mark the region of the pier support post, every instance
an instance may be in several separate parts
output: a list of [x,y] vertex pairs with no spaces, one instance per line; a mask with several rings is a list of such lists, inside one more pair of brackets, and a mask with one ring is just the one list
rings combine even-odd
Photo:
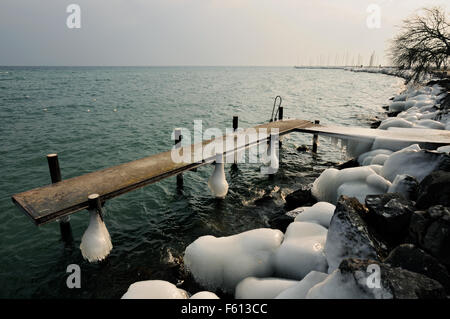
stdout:
[[279,115],[278,118],[279,116],[279,120],[283,120],[283,107],[280,106],[279,109]]
[[99,215],[102,221],[104,221],[103,211],[102,206],[100,199],[100,195],[98,194],[90,194],[88,197],[88,204],[89,210],[96,210]]
[[[176,148],[181,148],[181,144],[182,138],[181,130],[180,128],[176,128],[174,133],[175,137],[175,144]],[[181,173],[176,176],[177,180],[177,187],[181,188],[182,186],[183,188],[183,174]]]
[[[49,168],[52,183],[56,183],[62,181],[58,157],[57,153],[47,155],[47,160]],[[61,237],[65,243],[69,243],[73,242],[73,238],[72,231],[70,223],[70,216],[65,216],[60,218],[59,217],[59,222]]]
[[[238,116],[233,116],[233,132],[236,132],[238,128]],[[235,169],[237,165],[237,152],[236,150],[234,153],[234,161],[233,165]],[[235,150],[237,149],[237,138],[235,135],[233,142],[233,146]]]
[[[313,144],[312,151],[315,155],[317,153],[318,141],[318,134],[314,134],[313,137]],[[314,124],[320,124],[320,121],[319,120],[315,120]]]

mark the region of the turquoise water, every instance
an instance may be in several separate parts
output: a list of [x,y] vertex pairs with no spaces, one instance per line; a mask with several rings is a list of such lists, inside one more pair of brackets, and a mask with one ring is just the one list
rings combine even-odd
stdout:
[[[170,178],[106,202],[106,222],[114,247],[110,256],[103,263],[91,264],[84,261],[78,248],[89,219],[86,211],[72,215],[71,223],[75,241],[74,245],[67,247],[61,242],[57,223],[36,227],[10,200],[12,194],[51,183],[45,154],[58,152],[63,178],[68,178],[170,149],[173,144],[170,134],[175,127],[193,128],[193,119],[203,119],[203,128],[216,127],[224,130],[232,125],[232,115],[238,115],[241,128],[268,121],[276,94],[283,96],[284,116],[344,125],[367,126],[370,120],[383,112],[381,108],[389,97],[401,89],[403,80],[383,75],[349,72],[341,70],[306,70],[272,67],[76,67],[0,67],[0,116],[1,120],[0,149],[0,297],[15,298],[82,297],[119,298],[131,283],[139,280],[156,279],[175,280],[171,256],[181,256],[186,246],[199,236],[207,234],[222,236],[258,227],[267,227],[268,218],[282,209],[282,199],[266,201],[263,206],[254,201],[273,192],[275,199],[313,181],[323,169],[343,160],[341,152],[325,140],[320,143],[318,156],[297,152],[294,146],[311,143],[311,136],[295,133],[285,139],[281,153],[281,168],[273,179],[260,174],[258,165],[241,164],[236,172],[226,165],[226,175],[231,188],[223,201],[212,198],[207,187],[207,180],[214,167],[208,166],[186,173],[182,192],[177,192],[175,178]],[[66,266],[73,263],[80,264],[82,275],[82,289],[66,288]]]

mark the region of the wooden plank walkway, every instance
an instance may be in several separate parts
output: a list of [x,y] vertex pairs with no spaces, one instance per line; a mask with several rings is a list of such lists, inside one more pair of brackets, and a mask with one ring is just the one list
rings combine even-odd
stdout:
[[[88,207],[88,195],[95,193],[99,194],[102,202],[141,187],[209,163],[213,162],[216,154],[203,155],[200,161],[187,163],[176,163],[172,161],[171,150],[127,163],[108,168],[17,194],[12,196],[13,202],[27,214],[38,225],[53,221],[61,217],[66,216]],[[243,131],[237,134],[248,134],[250,130],[267,129],[269,136],[272,129],[278,129],[279,136],[296,131],[301,132],[347,138],[365,138],[372,139],[379,137],[403,139],[413,143],[420,142],[441,145],[450,144],[450,132],[438,130],[395,130],[391,131],[335,126],[322,126],[305,120],[290,119],[263,124]],[[247,140],[242,147],[226,146],[223,156],[228,156],[249,147],[268,141],[268,136],[251,141]],[[199,143],[203,147],[216,140],[213,139],[183,147],[181,152],[190,150],[193,159],[195,149],[199,147]]]

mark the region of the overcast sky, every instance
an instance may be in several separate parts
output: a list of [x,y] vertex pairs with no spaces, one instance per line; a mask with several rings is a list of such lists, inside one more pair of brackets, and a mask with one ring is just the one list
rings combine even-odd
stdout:
[[[16,0],[0,0],[0,65],[292,65],[310,63],[334,64],[337,54],[339,61],[343,61],[348,51],[348,63],[360,54],[367,65],[371,53],[375,50],[379,63],[384,63],[383,58],[390,38],[395,34],[397,24],[423,6],[444,5],[448,1],[432,0],[240,0]],[[67,6],[74,3],[81,7],[81,29],[69,29],[65,23],[69,15],[66,11]],[[370,4],[378,4],[381,10],[380,28],[368,28],[366,21],[371,13],[366,11]]]

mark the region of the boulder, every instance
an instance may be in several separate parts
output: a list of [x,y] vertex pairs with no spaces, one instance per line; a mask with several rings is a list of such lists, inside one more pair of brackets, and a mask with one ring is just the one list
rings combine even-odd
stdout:
[[[338,268],[343,276],[351,274],[359,287],[363,291],[367,294],[371,293],[373,297],[380,298],[409,299],[442,299],[446,298],[445,290],[439,282],[424,275],[397,267],[393,267],[387,264],[372,260],[367,260],[351,258],[342,261]],[[380,286],[370,287],[368,283],[377,283],[368,277],[374,274],[378,267],[379,272]],[[373,267],[374,264],[378,266],[371,269],[369,266]]]
[[409,234],[413,241],[426,251],[438,259],[442,263],[448,267],[450,264],[450,209],[441,205],[431,206],[427,211],[417,211],[412,215],[409,228]]
[[433,205],[441,205],[450,207],[450,172],[446,171],[438,170],[433,172],[423,179],[419,186],[419,194],[416,205],[417,208],[425,209]]
[[419,183],[416,178],[410,175],[405,174],[401,174],[396,176],[392,184],[388,189],[388,193],[399,193],[403,195],[407,199],[415,201],[417,199],[419,188]]
[[399,267],[403,269],[422,274],[441,283],[448,294],[450,291],[450,276],[447,270],[437,259],[423,251],[423,250],[411,244],[402,244],[394,249],[384,261],[384,263],[391,265],[393,267]]
[[386,247],[371,234],[366,223],[361,216],[367,213],[367,208],[363,205],[355,198],[350,198],[346,196],[341,196],[338,201],[336,208],[329,227],[325,247],[325,253],[329,267],[328,272],[330,273],[337,268],[343,259],[353,257],[371,259],[379,259]]
[[408,234],[408,228],[411,216],[414,211],[414,202],[406,199],[401,195],[397,193],[385,193],[387,194],[375,195],[370,195],[366,196],[365,202],[369,212],[367,219],[372,227],[387,241],[391,244],[396,244],[401,243]]
[[298,207],[306,206],[310,206],[314,205],[317,201],[313,196],[310,188],[303,188],[295,191],[287,195],[285,198],[286,203],[285,204],[285,209],[288,210],[292,210]]

